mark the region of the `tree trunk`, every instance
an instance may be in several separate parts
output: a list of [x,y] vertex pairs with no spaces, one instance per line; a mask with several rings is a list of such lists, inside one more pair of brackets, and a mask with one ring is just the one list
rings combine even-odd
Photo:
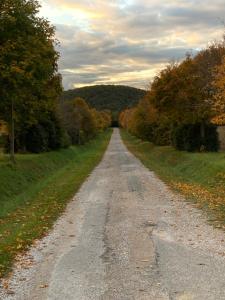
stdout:
[[14,119],[14,104],[12,99],[11,106],[11,118],[10,122],[11,120],[10,129],[10,159],[13,164],[15,164],[15,130],[14,126],[15,128]]

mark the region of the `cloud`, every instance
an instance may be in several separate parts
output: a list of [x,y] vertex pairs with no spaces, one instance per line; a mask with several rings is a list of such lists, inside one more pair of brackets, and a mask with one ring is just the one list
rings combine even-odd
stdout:
[[97,0],[93,1],[85,0],[42,0],[43,7],[40,13],[50,19],[56,26],[56,34],[61,43],[59,50],[61,54],[59,69],[63,76],[63,82],[65,89],[74,87],[104,83],[125,84],[140,87],[146,87],[148,83],[165,64],[172,60],[179,60],[183,58],[186,52],[195,51],[205,46],[208,41],[221,38],[223,31],[222,19],[225,14],[224,1],[220,0],[211,1],[207,0],[160,0]]

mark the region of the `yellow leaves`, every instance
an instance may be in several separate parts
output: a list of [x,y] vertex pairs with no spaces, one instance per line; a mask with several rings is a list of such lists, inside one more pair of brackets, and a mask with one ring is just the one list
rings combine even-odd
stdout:
[[173,187],[177,189],[183,193],[183,194],[196,197],[201,197],[203,199],[207,199],[209,195],[209,192],[202,188],[202,187],[195,185],[187,183],[175,182],[172,183]]
[[24,69],[23,71],[19,66],[11,66],[11,71],[15,73],[18,73],[23,74],[24,73]]
[[4,280],[2,285],[3,285],[4,290],[5,289],[8,289],[9,288],[9,284],[7,280]]
[[218,125],[222,125],[225,124],[224,120],[225,106],[225,58],[224,58],[221,65],[217,66],[215,69],[215,74],[213,83],[212,83],[216,91],[214,95],[214,102],[213,106],[215,111],[217,114],[217,115],[213,121],[214,123]]
[[214,191],[215,190],[210,191],[205,188],[201,187],[201,186],[188,183],[178,182],[173,182],[172,185],[174,188],[183,194],[188,198],[193,198],[196,202],[195,206],[198,208],[207,208],[215,217],[215,221],[216,225],[214,225],[218,228],[224,228],[225,214],[225,191],[223,186],[219,187],[217,186],[216,190]]
[[121,126],[126,129],[130,130],[132,126],[133,122],[133,117],[136,110],[136,106],[135,108],[132,108],[124,110],[120,115],[119,120]]
[[40,288],[47,288],[48,286],[48,284],[44,284],[40,285]]
[[218,115],[211,119],[211,122],[216,125],[225,125],[225,113]]
[[[45,235],[48,229],[52,227],[54,220],[64,211],[66,204],[73,196],[80,186],[83,181],[100,160],[109,141],[110,137],[111,131],[107,132],[97,137],[96,140],[83,147],[74,147],[70,149],[64,150],[60,153],[45,154],[38,156],[32,156],[26,159],[32,159],[32,164],[29,163],[27,171],[32,168],[32,172],[36,172],[37,180],[34,185],[37,189],[34,194],[28,194],[24,200],[23,206],[19,201],[0,221],[0,277],[5,276],[10,269],[14,260],[25,268],[29,268],[35,262],[30,259],[25,261],[18,259],[18,253],[22,253],[35,241]],[[48,174],[40,173],[39,167],[42,165],[46,155],[48,164],[45,165],[44,171],[49,170],[54,161],[54,173]],[[39,188],[39,180],[43,178],[42,184]],[[81,156],[82,160],[76,159]],[[21,166],[24,161],[20,160]],[[16,181],[17,177],[12,179]],[[30,174],[27,172],[26,175]]]
[[16,248],[18,250],[22,249],[23,247],[23,245],[22,244],[18,244]]
[[0,135],[3,134],[8,134],[8,129],[7,125],[4,121],[0,120]]
[[97,129],[99,131],[103,130],[109,127],[111,127],[110,126],[112,122],[111,112],[107,111],[98,111],[94,108],[91,108],[91,111],[92,117],[94,121],[94,125]]
[[18,250],[22,250],[24,247],[24,241],[20,238],[21,234],[22,233],[19,233],[17,238],[16,239],[16,249]]

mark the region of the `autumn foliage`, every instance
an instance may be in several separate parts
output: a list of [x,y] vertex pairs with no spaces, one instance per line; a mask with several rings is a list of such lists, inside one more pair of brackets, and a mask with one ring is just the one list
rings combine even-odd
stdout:
[[[11,153],[11,160],[15,162],[14,152],[34,152],[36,153],[59,149],[69,146],[72,140],[73,143],[83,143],[93,137],[97,132],[108,126],[110,117],[107,112],[102,112],[92,111],[83,100],[76,100],[71,107],[72,109],[65,123],[61,117],[62,113],[60,110],[59,103],[62,92],[61,76],[58,71],[58,64],[59,54],[56,49],[58,42],[55,37],[55,28],[45,19],[39,16],[40,3],[35,0],[0,0],[0,7],[0,112],[0,121],[4,121],[7,125],[9,136],[5,143],[5,150]],[[72,127],[74,127],[75,133],[71,133]],[[67,124],[70,120],[71,124]]]
[[86,103],[84,99],[78,97],[71,101],[62,102],[59,108],[59,111],[61,118],[62,123],[67,132],[72,144],[82,144],[94,137],[99,132],[103,131],[111,125],[111,113],[108,111],[98,111],[94,108],[90,108],[88,104]]
[[225,57],[225,44],[223,40],[222,42],[211,45],[194,56],[188,55],[181,63],[172,63],[167,66],[155,77],[147,94],[139,103],[136,107],[123,111],[120,115],[120,125],[133,134],[144,140],[150,141],[158,145],[172,145],[181,150],[196,151],[205,151],[203,150],[216,151],[218,148],[218,142],[216,128],[212,123],[222,125],[225,119]]

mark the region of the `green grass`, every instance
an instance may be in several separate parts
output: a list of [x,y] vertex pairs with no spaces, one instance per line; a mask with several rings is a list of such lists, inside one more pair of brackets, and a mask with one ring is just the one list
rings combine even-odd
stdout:
[[143,164],[151,170],[156,172],[158,176],[173,188],[185,195],[188,200],[194,201],[197,207],[205,209],[209,215],[209,219],[218,227],[224,227],[225,223],[225,153],[191,153],[180,151],[178,151],[171,147],[162,147],[156,146],[148,142],[144,142],[123,130],[121,132],[123,140],[130,151],[141,160]]
[[0,156],[0,233],[0,276],[4,276],[11,270],[14,258],[20,252],[25,250],[32,244],[34,240],[40,238],[51,228],[55,221],[64,210],[68,202],[79,188],[82,183],[101,159],[107,147],[112,131],[108,130],[107,132],[98,135],[96,139],[82,146],[72,147],[68,149],[36,155],[29,154],[16,156],[17,164],[13,167],[9,162],[7,157],[3,155]]

